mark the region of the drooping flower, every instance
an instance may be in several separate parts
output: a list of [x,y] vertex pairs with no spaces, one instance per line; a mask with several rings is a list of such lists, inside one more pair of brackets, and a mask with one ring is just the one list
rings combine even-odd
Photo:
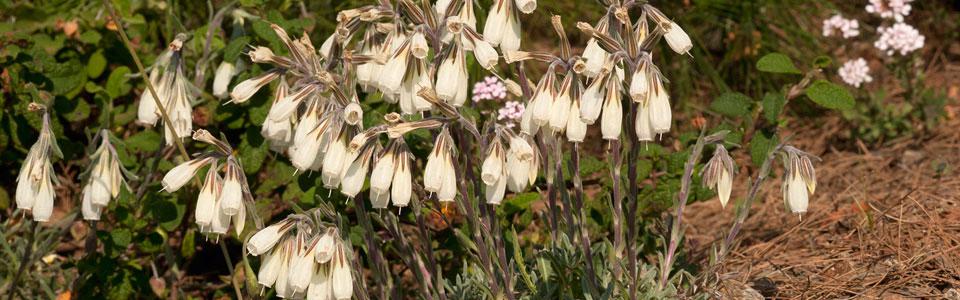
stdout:
[[[226,234],[232,221],[238,237],[242,232],[246,219],[247,204],[253,201],[246,177],[239,162],[233,153],[233,148],[227,143],[216,138],[208,130],[200,129],[193,133],[194,140],[212,145],[215,149],[173,168],[165,174],[162,183],[166,192],[175,192],[192,179],[203,166],[209,166],[198,197],[195,212],[196,221],[202,233],[210,233],[218,235]],[[218,163],[222,158],[227,162],[222,180],[219,172]]]
[[286,299],[303,299],[334,300],[351,299],[353,292],[353,279],[349,246],[341,237],[336,227],[324,227],[318,222],[310,219],[312,214],[305,213],[291,216],[286,219],[262,229],[251,238],[247,248],[250,255],[262,257],[259,271],[257,275],[258,281],[264,288],[274,288],[277,296]]
[[145,90],[140,100],[138,111],[138,123],[153,126],[162,114],[160,104],[165,111],[171,124],[163,124],[166,144],[171,145],[175,144],[174,139],[189,137],[193,129],[192,120],[193,88],[184,74],[185,65],[182,55],[182,48],[185,37],[178,36],[160,56],[152,68],[149,79],[157,94],[158,99],[154,99],[152,90]]
[[862,84],[872,82],[873,78],[869,75],[870,69],[866,61],[862,58],[857,58],[857,59],[848,61],[837,71],[843,81],[852,86],[859,88]]
[[230,82],[234,75],[236,75],[237,69],[235,65],[232,62],[222,61],[218,67],[215,73],[212,89],[213,95],[219,98],[226,98],[228,95],[228,89]]
[[111,142],[109,133],[106,129],[102,129],[98,136],[101,140],[101,144],[94,153],[90,156],[91,162],[90,167],[87,172],[87,180],[82,192],[82,204],[81,209],[84,219],[89,220],[99,220],[103,209],[109,204],[110,200],[118,196],[121,188],[126,188],[129,192],[125,177],[133,176],[123,168],[116,151]]
[[729,155],[723,144],[718,144],[712,158],[707,163],[701,173],[703,186],[716,191],[723,208],[728,203],[732,189],[733,177],[736,171],[733,159]]
[[815,192],[816,186],[816,180],[815,171],[811,159],[817,158],[791,146],[784,146],[784,176],[782,190],[786,207],[793,213],[801,214],[806,212],[808,207],[809,196]]
[[32,213],[34,221],[41,222],[47,222],[52,214],[56,194],[54,193],[53,188],[58,182],[51,161],[51,155],[60,158],[64,157],[57,144],[51,128],[49,113],[45,106],[35,103],[30,103],[28,109],[42,113],[42,125],[37,142],[32,145],[17,177],[16,200],[17,208]]

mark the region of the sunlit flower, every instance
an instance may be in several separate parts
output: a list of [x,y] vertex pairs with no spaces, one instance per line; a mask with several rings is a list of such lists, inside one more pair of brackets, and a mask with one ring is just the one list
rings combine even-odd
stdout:
[[870,70],[866,61],[862,58],[858,58],[847,62],[838,70],[838,73],[844,82],[855,87],[859,87],[864,83],[872,82],[873,78],[869,74]]
[[849,38],[858,36],[860,34],[858,21],[854,19],[846,19],[841,15],[837,14],[823,21],[823,36],[828,37],[838,35],[844,38]]
[[479,81],[474,84],[472,92],[472,100],[476,102],[484,100],[497,100],[504,99],[507,95],[507,89],[503,82],[496,77],[492,76],[488,76],[483,81]]
[[888,27],[879,27],[880,38],[873,44],[876,48],[891,56],[898,52],[901,55],[906,55],[924,46],[925,38],[919,31],[910,25],[903,23],[898,23]]
[[865,8],[868,13],[872,13],[878,15],[883,18],[894,19],[899,22],[902,22],[904,18],[909,15],[912,9],[912,4],[913,0],[870,0],[870,3]]

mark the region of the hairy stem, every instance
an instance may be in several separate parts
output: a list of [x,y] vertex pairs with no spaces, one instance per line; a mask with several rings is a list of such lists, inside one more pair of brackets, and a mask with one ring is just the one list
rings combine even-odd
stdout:
[[672,222],[671,235],[666,254],[661,268],[660,287],[661,289],[665,287],[670,274],[677,249],[682,238],[682,227],[683,213],[689,194],[694,168],[702,153],[705,145],[709,143],[704,137],[707,127],[703,126],[699,137],[691,152],[685,165],[683,176],[681,179],[681,188],[678,194],[674,221]]
[[596,283],[596,273],[594,269],[594,265],[591,248],[591,244],[587,227],[587,222],[586,213],[583,207],[583,197],[584,197],[582,181],[580,175],[580,154],[579,143],[573,143],[570,162],[571,166],[571,174],[575,192],[573,199],[573,209],[576,210],[579,220],[580,244],[586,263],[587,281],[592,293],[597,294],[598,290]]
[[10,285],[10,290],[7,299],[13,299],[19,296],[19,289],[17,286],[19,279],[30,264],[33,250],[33,245],[36,238],[39,222],[32,222],[29,237],[19,266],[17,272],[11,280]]

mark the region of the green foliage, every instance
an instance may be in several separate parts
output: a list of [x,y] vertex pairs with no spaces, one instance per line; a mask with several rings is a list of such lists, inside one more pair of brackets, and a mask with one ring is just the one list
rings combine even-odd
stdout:
[[855,100],[848,90],[836,84],[823,80],[817,80],[806,89],[806,94],[812,101],[825,108],[832,109],[843,110],[852,108],[855,104]]
[[785,54],[774,52],[775,53],[770,53],[760,58],[757,62],[756,66],[758,70],[765,72],[774,73],[797,74],[801,74],[801,71],[797,68],[792,60]]
[[753,101],[747,96],[740,93],[724,93],[715,99],[710,105],[710,109],[728,117],[742,117],[749,113]]

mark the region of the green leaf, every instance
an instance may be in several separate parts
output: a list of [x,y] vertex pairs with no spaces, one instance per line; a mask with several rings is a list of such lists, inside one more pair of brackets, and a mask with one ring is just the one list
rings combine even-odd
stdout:
[[107,61],[103,54],[102,50],[99,50],[90,56],[86,67],[87,75],[91,78],[97,78],[102,74],[105,69],[107,65]]
[[129,148],[129,150],[137,152],[152,152],[158,150],[162,142],[162,138],[160,134],[153,130],[145,130],[130,137],[125,139],[125,143]]
[[751,159],[755,167],[756,166],[761,166],[766,158],[769,151],[777,145],[778,141],[777,137],[773,134],[757,131],[750,142],[750,151]]
[[52,93],[56,95],[65,95],[83,86],[87,78],[87,73],[80,61],[75,59],[67,62],[50,66],[49,70],[44,70],[47,75],[53,84]]
[[125,228],[116,228],[110,232],[110,237],[115,246],[122,248],[127,247],[130,243],[132,239],[132,234],[130,230]]
[[129,79],[125,76],[130,73],[130,69],[125,66],[120,66],[111,71],[109,76],[105,85],[105,89],[107,93],[111,100],[126,94],[132,87],[127,83]]
[[806,94],[812,101],[825,108],[832,109],[844,110],[852,108],[854,106],[855,102],[854,98],[846,88],[824,80],[817,80],[806,89]]
[[250,42],[250,36],[241,36],[241,37],[231,40],[224,50],[224,57],[223,61],[232,63],[236,61],[245,48]]
[[773,92],[765,94],[762,102],[763,112],[765,118],[768,122],[773,123],[777,123],[777,118],[782,112],[786,101],[784,96],[779,93],[771,93]]
[[728,117],[740,117],[749,113],[752,100],[747,96],[740,93],[728,93],[723,94],[714,100],[710,105],[710,109]]
[[60,114],[63,118],[71,122],[75,122],[83,120],[90,116],[91,108],[87,102],[80,98],[73,100],[69,100],[55,101],[54,107]]
[[100,41],[102,37],[100,33],[96,31],[92,30],[87,30],[79,36],[79,40],[84,43],[89,44],[95,45],[96,44]]
[[781,53],[774,52],[766,55],[759,59],[757,63],[757,69],[764,72],[775,73],[797,74],[801,74],[801,71],[797,68],[792,60],[788,56]]
[[828,56],[822,55],[823,56],[819,56],[814,59],[812,64],[814,68],[826,68],[831,66],[832,64],[832,60],[833,59]]
[[196,251],[196,240],[195,242],[196,230],[192,228],[187,231],[187,232],[182,241],[180,250],[181,254],[184,258],[192,258]]

